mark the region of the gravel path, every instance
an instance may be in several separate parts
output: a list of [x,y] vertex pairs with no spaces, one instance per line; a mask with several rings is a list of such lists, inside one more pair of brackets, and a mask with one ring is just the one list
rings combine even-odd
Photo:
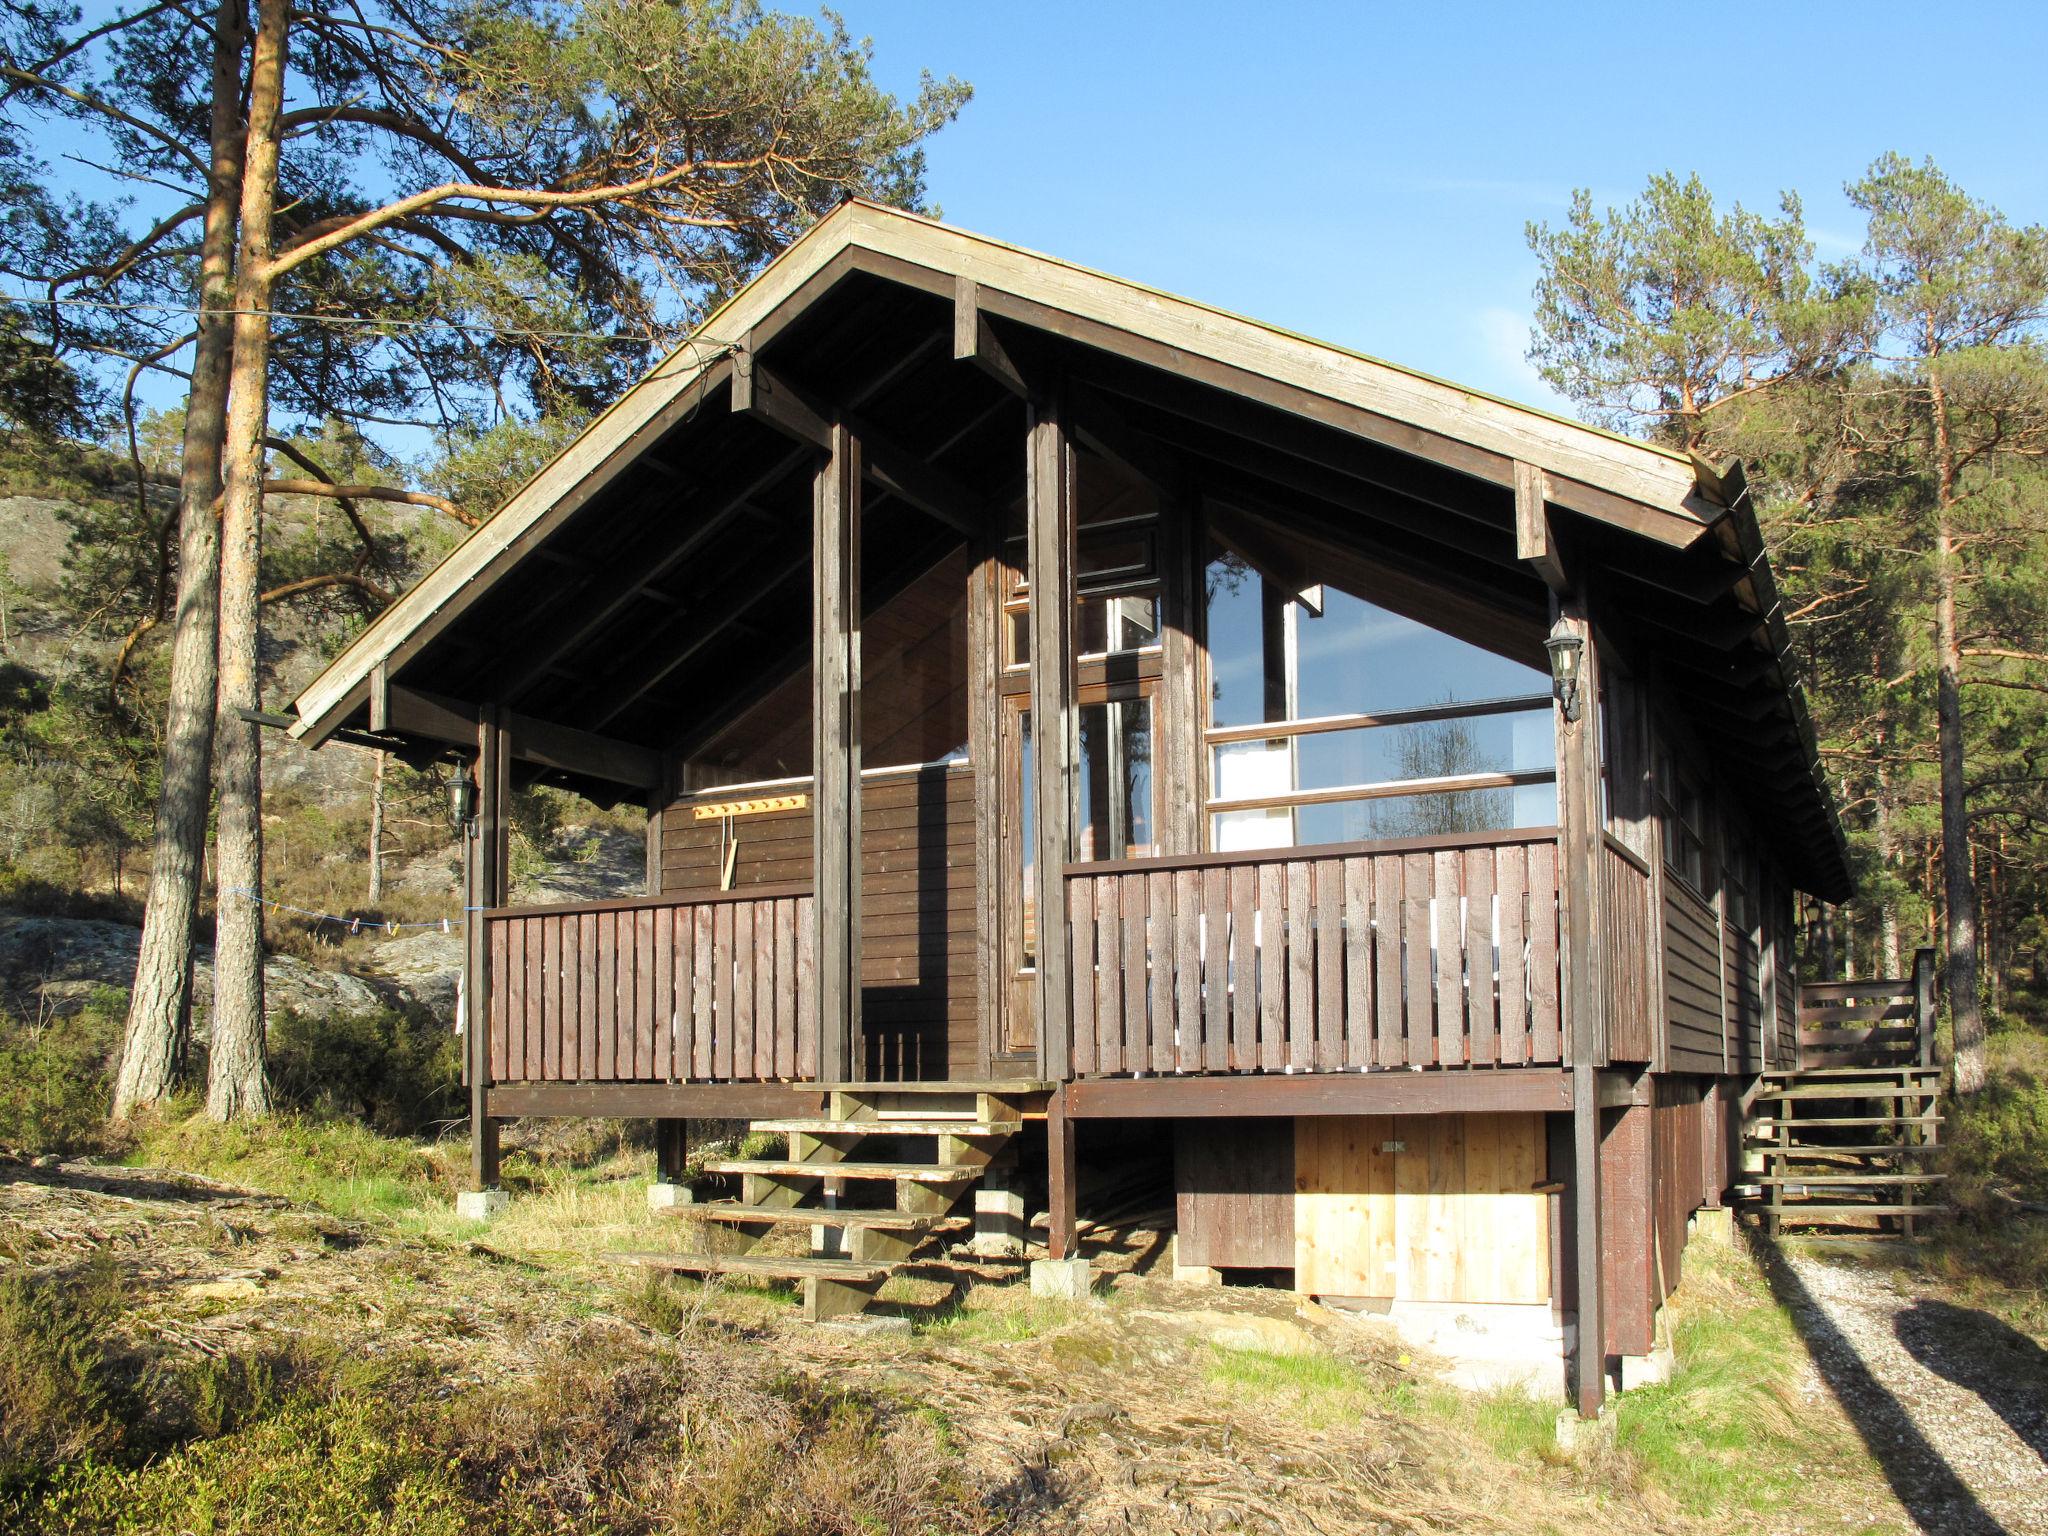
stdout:
[[1792,1308],[1823,1378],[1845,1408],[1906,1509],[1928,1536],[2029,1536],[2048,1531],[2048,1350],[1988,1314],[1903,1291],[1890,1277],[1865,1268],[1788,1254],[1774,1277]]

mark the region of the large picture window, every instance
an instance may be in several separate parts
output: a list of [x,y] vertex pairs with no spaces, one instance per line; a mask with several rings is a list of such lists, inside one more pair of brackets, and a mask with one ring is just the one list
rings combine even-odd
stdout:
[[1229,549],[1217,551],[1206,567],[1205,592],[1210,679],[1209,725],[1211,841],[1219,851],[1551,825],[1555,820],[1555,735],[1547,675],[1333,587],[1290,591]]

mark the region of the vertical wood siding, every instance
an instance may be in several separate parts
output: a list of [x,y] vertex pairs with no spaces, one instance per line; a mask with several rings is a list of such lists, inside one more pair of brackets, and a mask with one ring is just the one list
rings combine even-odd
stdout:
[[1608,1052],[1614,1061],[1643,1062],[1653,1057],[1653,1009],[1651,995],[1651,882],[1648,867],[1610,835],[1601,855],[1603,951],[1606,981],[1605,1000]]
[[[976,1076],[978,1051],[975,884],[975,824],[973,770],[959,765],[869,775],[863,780],[862,993],[864,1074],[881,1080]],[[734,870],[736,891],[762,883],[812,880],[812,820],[809,808],[734,819],[732,831],[740,846]],[[694,819],[690,801],[748,797],[744,789],[706,791],[668,806],[662,819],[662,890],[666,896],[718,891],[720,823]],[[774,793],[809,792],[806,780],[777,787]]]
[[1564,1051],[1559,1002],[1556,834],[1538,831],[1402,844],[1290,849],[1268,856],[1145,860],[1068,867],[1069,934],[1075,1013],[1074,1069],[1084,1076],[1171,1071],[1326,1071],[1415,1066],[1457,1067],[1557,1063]]

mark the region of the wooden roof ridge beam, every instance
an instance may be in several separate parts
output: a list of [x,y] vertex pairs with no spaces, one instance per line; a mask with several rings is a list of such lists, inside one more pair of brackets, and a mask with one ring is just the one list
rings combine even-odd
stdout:
[[829,453],[833,422],[842,422],[860,444],[864,475],[884,490],[969,537],[979,537],[989,520],[989,501],[926,458],[900,445],[859,413],[814,400],[762,360],[750,340],[738,350],[731,400],[733,412],[750,414],[799,443]]
[[[637,789],[654,789],[661,785],[661,755],[650,749],[593,732],[509,711],[506,720],[513,758],[541,767]],[[469,748],[474,746],[481,706],[399,685],[386,685],[381,709],[373,708],[392,733]]]

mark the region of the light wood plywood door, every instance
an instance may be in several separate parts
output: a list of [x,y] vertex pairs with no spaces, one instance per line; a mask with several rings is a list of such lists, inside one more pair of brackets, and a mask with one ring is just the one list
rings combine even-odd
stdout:
[[1479,1303],[1541,1303],[1550,1300],[1548,1200],[1538,1189],[1546,1166],[1543,1116],[1531,1114],[1300,1118],[1296,1131],[1295,1289],[1313,1295]]

